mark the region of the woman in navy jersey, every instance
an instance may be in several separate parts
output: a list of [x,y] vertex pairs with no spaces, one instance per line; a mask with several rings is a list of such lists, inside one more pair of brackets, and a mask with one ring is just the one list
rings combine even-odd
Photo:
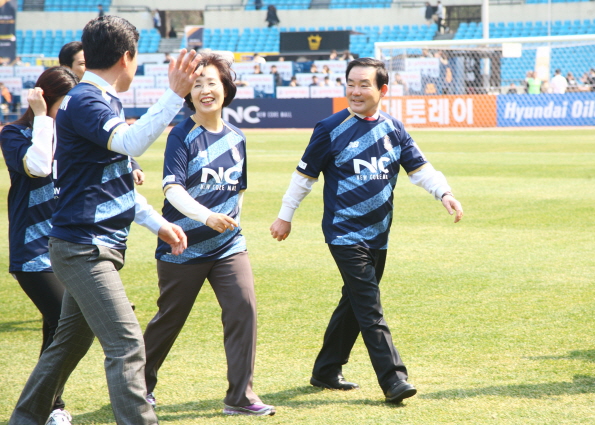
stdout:
[[[43,72],[37,81],[34,89],[29,90],[28,97],[29,108],[18,120],[5,126],[0,134],[1,149],[10,174],[11,184],[8,196],[10,264],[9,271],[15,278],[43,316],[43,327],[42,352],[52,343],[60,315],[64,288],[52,271],[48,249],[48,235],[51,228],[51,219],[55,204],[54,184],[52,175],[54,119],[65,95],[78,83],[78,77],[65,67],[52,67]],[[66,423],[62,419],[70,416],[63,410],[64,404],[59,394],[55,402],[51,418],[58,423]]]
[[256,305],[253,276],[246,249],[246,243],[239,226],[243,192],[247,188],[246,171],[246,143],[244,134],[238,129],[222,119],[222,108],[230,104],[236,93],[229,62],[217,55],[207,55],[200,64],[205,67],[190,93],[185,99],[188,107],[196,113],[172,129],[168,139],[165,153],[163,187],[166,198],[163,210],[164,218],[182,227],[188,238],[188,246],[184,253],[178,256],[171,255],[169,247],[159,241],[156,253],[160,293],[157,303],[160,310],[148,325],[144,335],[147,356],[146,373],[148,401],[155,406],[154,388],[157,382],[157,373],[179,334],[205,280],[209,280],[221,307],[229,385],[225,399],[223,413],[231,415],[274,415],[274,406],[263,404],[252,388],[256,341]]

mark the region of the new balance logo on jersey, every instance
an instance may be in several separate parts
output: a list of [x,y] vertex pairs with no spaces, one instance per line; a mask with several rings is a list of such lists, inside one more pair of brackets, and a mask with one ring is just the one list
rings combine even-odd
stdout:
[[205,167],[202,170],[201,183],[206,183],[210,177],[214,178],[216,183],[221,183],[223,182],[231,184],[237,184],[238,180],[231,177],[232,173],[236,172],[241,173],[241,168],[237,167],[233,167],[226,170],[222,167],[218,167],[218,171]]

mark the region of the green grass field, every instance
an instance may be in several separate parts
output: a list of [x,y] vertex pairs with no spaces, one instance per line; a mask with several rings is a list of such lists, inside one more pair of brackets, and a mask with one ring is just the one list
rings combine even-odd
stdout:
[[[385,404],[361,338],[356,344],[349,364],[344,367],[345,377],[360,384],[361,390],[349,392],[323,391],[309,385],[310,371],[331,313],[340,297],[340,277],[323,241],[320,225],[322,213],[322,184],[318,184],[298,210],[290,238],[281,244],[271,239],[268,229],[276,214],[291,174],[308,141],[309,131],[248,131],[249,179],[242,220],[256,279],[259,319],[259,337],[254,388],[264,402],[278,406],[276,416],[265,418],[229,418],[220,413],[227,382],[219,307],[208,284],[204,288],[189,319],[161,372],[157,393],[160,424],[246,424],[261,420],[271,424],[595,424],[595,207],[595,139],[591,130],[413,132],[414,137],[435,167],[444,172],[466,212],[463,221],[455,225],[442,206],[421,189],[410,184],[403,172],[395,193],[395,214],[382,289],[385,314],[396,344],[410,372],[410,380],[418,389],[418,395],[399,406]],[[8,272],[0,275],[0,423],[6,423],[28,375],[36,363],[41,338],[39,313]],[[97,341],[68,381],[64,397],[76,424],[114,424],[105,382],[102,351]],[[143,329],[156,311],[155,237],[136,225],[131,233],[123,279]],[[154,206],[161,208],[161,169],[164,137],[140,161],[147,173],[147,183],[140,190]],[[0,270],[8,270],[7,218],[0,222]],[[9,184],[6,170],[1,170],[0,198],[6,199]],[[5,201],[0,204],[1,215],[6,218]]]

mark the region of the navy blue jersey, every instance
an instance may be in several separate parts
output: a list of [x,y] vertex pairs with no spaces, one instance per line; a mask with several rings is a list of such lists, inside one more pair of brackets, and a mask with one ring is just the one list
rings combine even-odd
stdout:
[[424,165],[427,161],[410,136],[405,130],[402,123],[382,111],[377,120],[367,121],[351,113],[349,109],[345,109],[318,123],[315,128],[309,144],[297,168],[297,172],[316,179],[322,171],[324,178],[324,212],[322,226],[326,242],[335,245],[361,245],[374,249],[386,249],[393,212],[393,192],[401,165],[409,173]]
[[[238,204],[239,192],[247,188],[246,169],[246,144],[244,135],[240,130],[225,121],[223,130],[219,133],[213,133],[198,125],[191,116],[171,130],[165,152],[163,185],[164,191],[172,184],[181,185],[198,202],[214,212],[227,215],[239,222],[240,209]],[[240,233],[241,229],[237,228],[220,233],[202,223],[189,218],[181,213],[166,200],[163,209],[163,218],[182,227],[188,238],[188,247],[181,255],[175,256],[171,254],[169,245],[159,239],[155,257],[160,260],[175,263],[198,263],[216,260],[246,250],[245,237]]]
[[54,184],[51,175],[47,177],[35,177],[30,175],[24,163],[24,158],[29,148],[32,144],[32,128],[20,125],[6,125],[0,134],[0,140],[3,156],[10,174],[11,184],[8,195],[10,272],[52,272],[48,249],[48,235],[51,229],[51,217],[55,207],[54,190]]
[[50,236],[75,243],[107,246],[116,249],[124,249],[130,225],[135,215],[135,195],[130,161],[130,157],[109,150],[111,140],[118,128],[125,124],[121,113],[122,109],[121,101],[95,84],[83,81],[72,89],[65,98],[61,105],[56,118],[57,147],[55,152],[56,191],[58,195],[57,205],[52,220],[53,227]]

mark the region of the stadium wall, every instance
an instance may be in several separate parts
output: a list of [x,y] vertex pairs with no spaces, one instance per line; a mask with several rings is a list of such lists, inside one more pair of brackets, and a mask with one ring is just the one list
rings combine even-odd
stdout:
[[[362,9],[336,9],[328,10],[324,9],[306,10],[278,10],[278,14],[282,27],[317,27],[335,25],[349,26],[368,25],[419,25],[425,23],[424,10],[419,8],[400,8],[394,7],[389,9],[366,8]],[[205,26],[211,28],[229,28],[238,27],[238,22],[243,27],[262,27],[266,25],[264,21],[267,11],[247,11],[243,10],[233,11],[222,11],[208,10],[204,12]],[[500,5],[490,5],[490,22],[548,21],[548,4],[540,4]],[[595,2],[552,3],[552,20],[572,20],[595,16]]]
[[[18,12],[16,26],[18,30],[76,30],[81,29],[91,20],[97,17],[97,12],[55,12],[28,11],[24,12]],[[153,28],[152,14],[148,11],[143,12],[123,12],[117,13],[117,15],[128,20],[139,29],[144,28]]]

